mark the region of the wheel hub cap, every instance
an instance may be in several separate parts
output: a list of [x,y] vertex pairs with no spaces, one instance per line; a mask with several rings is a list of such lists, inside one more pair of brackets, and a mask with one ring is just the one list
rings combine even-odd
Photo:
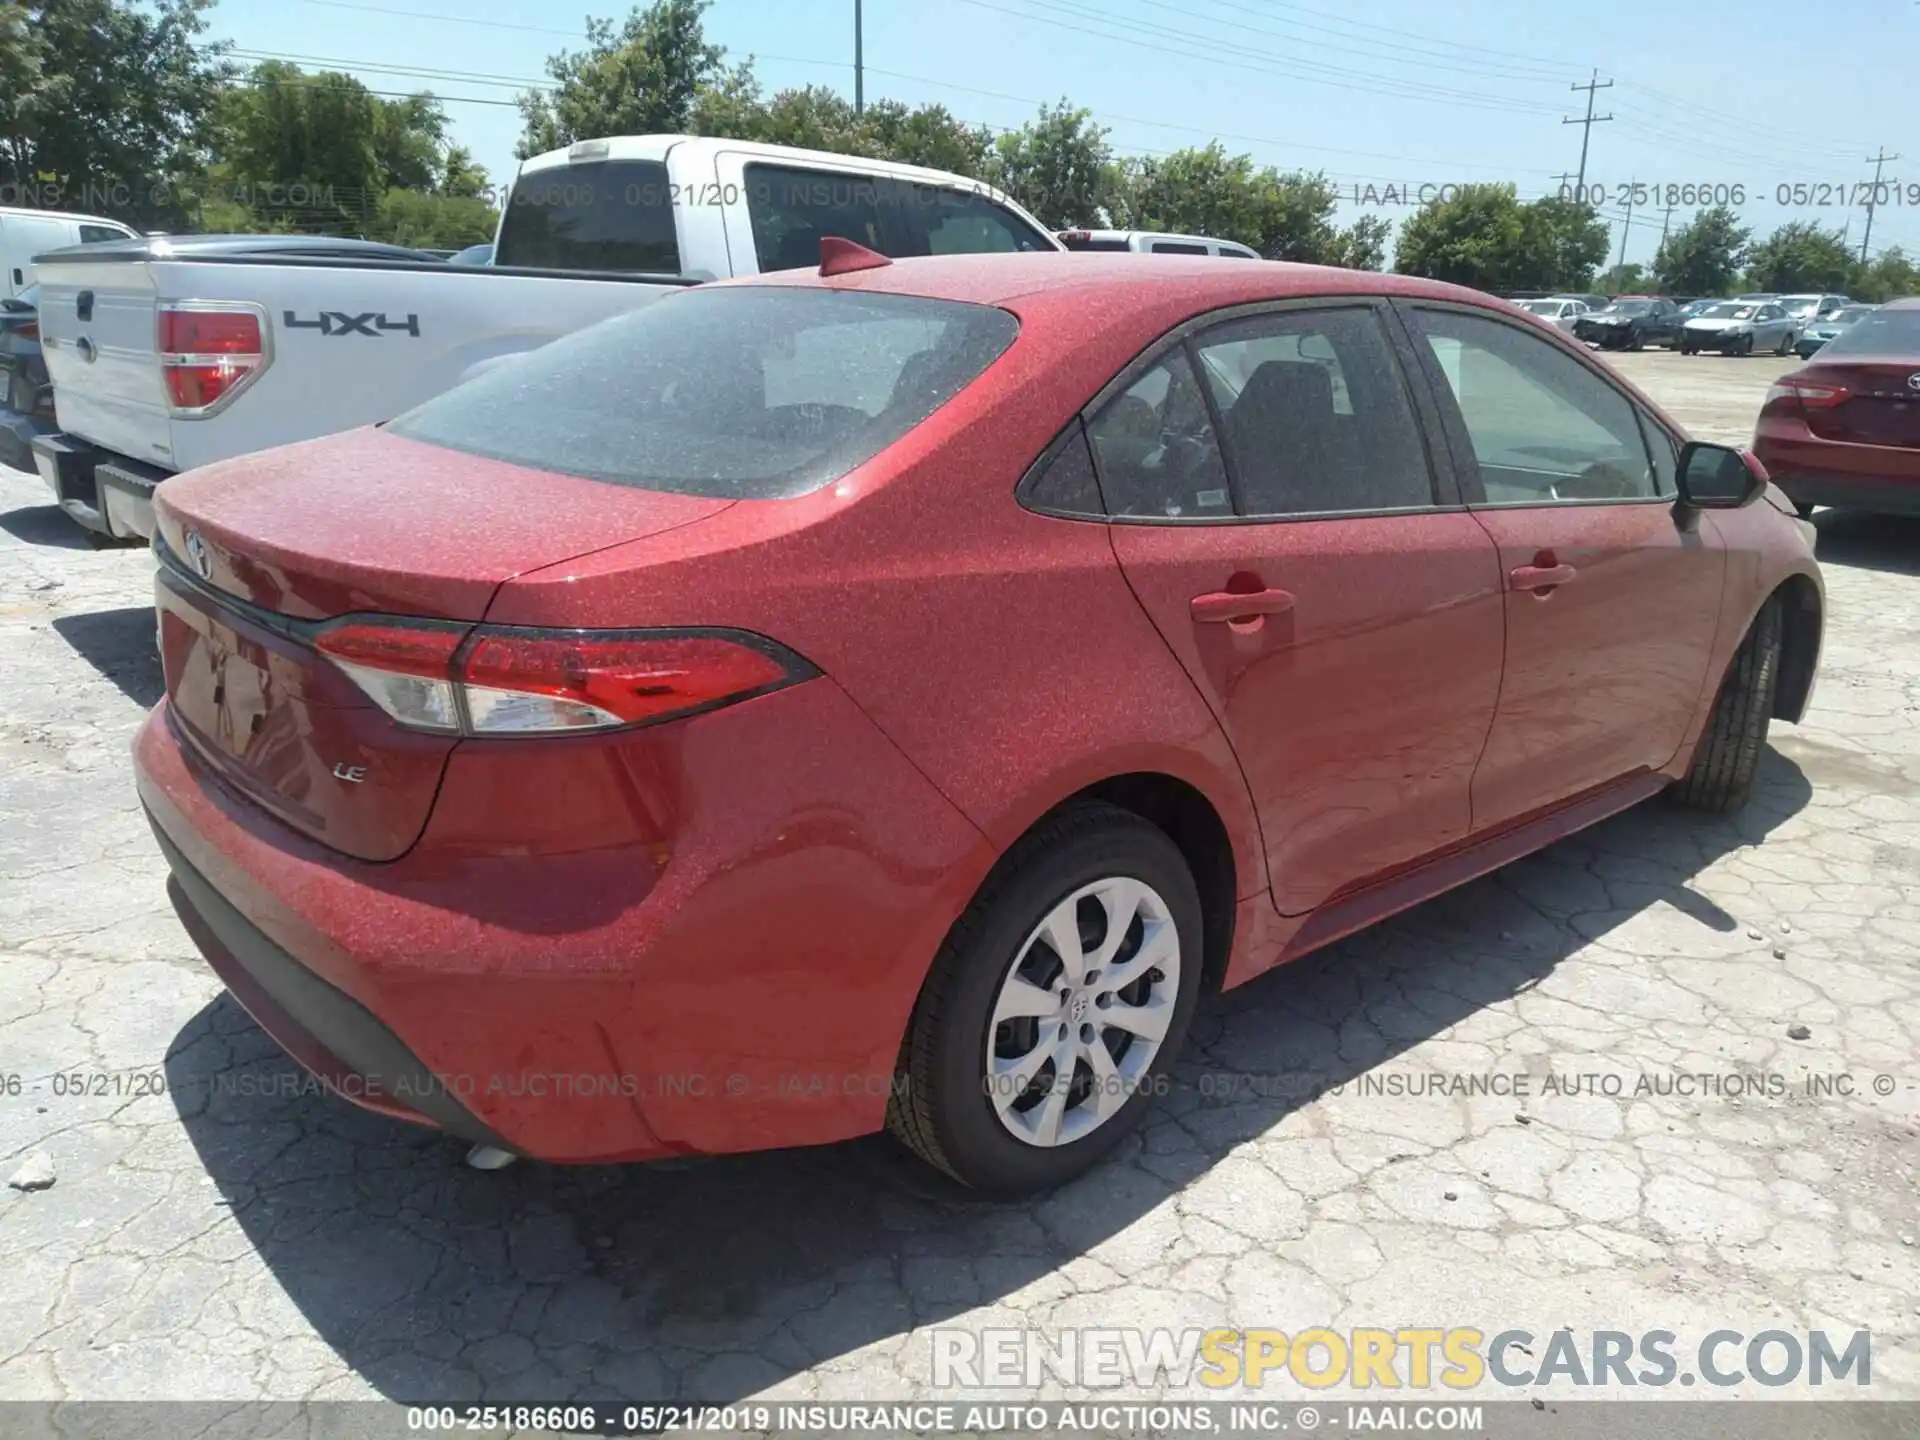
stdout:
[[1084,885],[1054,904],[1022,943],[1001,983],[989,1029],[984,1078],[987,1096],[1005,1129],[1027,1144],[1050,1148],[1083,1138],[1119,1112],[1143,1084],[1166,1035],[1178,997],[1183,956],[1169,906],[1152,887],[1134,878],[1117,876]]

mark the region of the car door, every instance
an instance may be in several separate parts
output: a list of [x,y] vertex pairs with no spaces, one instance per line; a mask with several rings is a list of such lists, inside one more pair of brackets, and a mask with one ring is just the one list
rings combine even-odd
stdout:
[[1276,906],[1301,915],[1333,896],[1465,838],[1471,826],[1471,777],[1498,699],[1503,644],[1499,571],[1490,537],[1458,504],[1442,449],[1424,441],[1432,400],[1412,390],[1384,302],[1273,306],[1213,323],[1165,341],[1112,384],[1087,419],[1116,554],[1135,593],[1216,714],[1234,746],[1258,810]]
[[1494,721],[1472,785],[1475,830],[1508,824],[1630,775],[1658,769],[1672,761],[1700,704],[1720,607],[1726,557],[1711,529],[1676,517],[1673,502],[1674,441],[1600,366],[1482,310],[1424,302],[1403,306],[1439,401],[1466,503],[1497,544],[1505,583],[1506,645],[1503,687]]

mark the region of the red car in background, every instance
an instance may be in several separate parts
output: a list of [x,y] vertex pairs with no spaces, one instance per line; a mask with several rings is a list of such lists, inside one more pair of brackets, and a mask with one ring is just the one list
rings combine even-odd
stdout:
[[1758,420],[1753,450],[1804,517],[1817,505],[1920,516],[1920,298],[1906,298],[1877,308],[1827,342],[1810,362],[1778,379],[1769,391]]
[[1770,718],[1799,719],[1818,664],[1823,594],[1804,528],[1748,456],[1698,443],[1582,347],[1486,295],[1400,276],[1171,256],[967,256],[893,262],[838,244],[821,269],[696,288],[549,345],[379,427],[245,457],[171,480],[158,501],[158,607],[167,692],[136,741],[137,775],[187,928],[236,997],[298,1060],[361,1104],[547,1161],[609,1161],[831,1141],[885,1127],[965,1183],[1008,1194],[1061,1183],[1117,1143],[1167,1080],[1202,985],[1233,985],[1662,791],[1717,811],[1745,800]]

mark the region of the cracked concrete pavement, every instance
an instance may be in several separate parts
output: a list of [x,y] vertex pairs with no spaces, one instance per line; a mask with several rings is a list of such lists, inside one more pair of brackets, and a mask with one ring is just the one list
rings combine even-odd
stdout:
[[[58,1171],[50,1190],[0,1190],[0,1397],[12,1398],[877,1399],[930,1393],[933,1328],[1438,1325],[1678,1331],[1872,1328],[1874,1398],[1920,1398],[1920,645],[1920,523],[1828,514],[1819,521],[1832,609],[1824,665],[1808,723],[1776,727],[1754,802],[1734,819],[1703,818],[1655,802],[1205,1006],[1176,1085],[1114,1161],[1077,1185],[1023,1205],[986,1204],[956,1193],[881,1138],[824,1149],[634,1168],[465,1170],[459,1145],[311,1094],[275,1093],[295,1072],[201,964],[163,896],[164,869],[133,798],[126,755],[131,732],[159,691],[145,550],[91,550],[31,477],[0,471],[0,1176],[43,1149]],[[1773,365],[1649,354],[1621,359],[1703,437],[1743,440]],[[1526,1077],[1527,1097],[1402,1093],[1430,1075]],[[1782,1077],[1782,1092],[1656,1093],[1673,1075]],[[1854,1094],[1808,1094],[1807,1076],[1850,1076]]]

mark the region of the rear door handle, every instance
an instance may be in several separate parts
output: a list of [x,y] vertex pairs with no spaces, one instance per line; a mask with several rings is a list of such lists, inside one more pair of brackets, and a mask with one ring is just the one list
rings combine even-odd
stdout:
[[1577,573],[1575,567],[1562,563],[1549,566],[1525,565],[1517,567],[1510,572],[1510,583],[1515,590],[1538,592],[1545,591],[1570,582]]
[[1196,622],[1225,623],[1262,616],[1284,613],[1293,607],[1295,599],[1292,593],[1280,589],[1269,588],[1246,593],[1215,592],[1192,597],[1189,611]]

